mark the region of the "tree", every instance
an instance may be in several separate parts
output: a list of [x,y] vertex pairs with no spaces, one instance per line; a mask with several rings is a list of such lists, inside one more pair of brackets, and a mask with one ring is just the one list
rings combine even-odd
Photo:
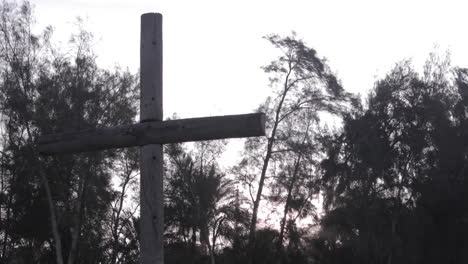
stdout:
[[462,219],[468,215],[465,171],[467,142],[466,111],[467,77],[465,69],[451,68],[448,59],[440,59],[433,53],[426,64],[423,75],[419,75],[408,62],[399,63],[386,77],[378,82],[369,97],[367,109],[357,110],[346,118],[343,131],[330,140],[328,158],[322,163],[324,171],[323,182],[327,212],[322,221],[320,240],[328,256],[322,260],[326,263],[340,263],[344,258],[349,263],[461,263],[467,260],[466,249],[467,245],[463,238],[467,231]]
[[120,172],[118,185],[119,189],[114,195],[117,197],[113,199],[111,219],[108,223],[109,232],[111,235],[109,248],[110,250],[110,263],[114,264],[119,263],[137,263],[139,252],[135,232],[134,224],[135,214],[139,207],[138,197],[134,195],[139,193],[138,188],[139,179],[138,158],[139,153],[137,148],[126,148],[116,153],[118,157],[114,157],[116,165],[115,170]]
[[[287,150],[288,121],[299,120],[298,116],[307,111],[316,123],[320,118],[319,112],[339,113],[348,97],[337,80],[328,67],[324,59],[318,58],[315,50],[306,46],[304,42],[294,35],[283,38],[277,35],[270,35],[265,38],[282,53],[279,58],[263,68],[265,72],[269,74],[274,96],[269,98],[258,110],[266,113],[267,138],[254,138],[246,140],[244,158],[236,169],[238,175],[248,187],[251,194],[253,209],[249,232],[249,248],[254,249],[258,213],[267,175],[274,175],[273,169],[269,166],[271,162],[278,162],[280,153]],[[251,193],[256,184],[257,185],[255,198]],[[295,140],[300,142],[303,137],[299,136]],[[254,183],[258,175],[258,184]]]
[[[64,263],[89,263],[102,261],[106,258],[104,222],[109,211],[113,197],[110,182],[114,165],[111,159],[116,151],[47,157],[40,156],[34,143],[39,135],[109,125],[115,125],[131,122],[136,115],[136,78],[128,72],[103,70],[98,68],[90,46],[93,36],[82,29],[70,41],[72,48],[68,55],[54,48],[49,42],[52,31],[50,27],[38,36],[32,32],[34,21],[29,3],[25,2],[20,5],[4,1],[0,7],[0,47],[1,51],[0,68],[2,131],[1,153],[2,183],[2,196],[7,197],[0,210],[7,216],[2,222],[6,228],[2,230],[2,263],[16,260],[31,263]],[[36,224],[50,228],[35,229]]]
[[[202,255],[209,255],[210,263],[214,264],[216,260],[216,253],[220,238],[232,235],[232,229],[243,210],[236,206],[236,196],[233,188],[235,184],[233,180],[228,179],[218,166],[216,160],[222,152],[225,145],[224,141],[195,142],[193,151],[189,152],[180,144],[168,145],[166,149],[169,158],[167,162],[168,168],[166,176],[167,181],[166,188],[166,236],[171,240],[172,245],[177,245],[187,249],[186,245],[190,245],[191,259],[195,261],[194,256],[198,256],[197,247],[197,241],[199,241]],[[180,259],[177,261],[185,261]]]
[[283,204],[283,209],[278,238],[277,243],[277,255],[279,261],[282,258],[283,242],[287,226],[294,226],[298,218],[310,217],[317,220],[315,207],[312,203],[312,199],[319,191],[318,187],[317,167],[320,156],[320,142],[316,138],[321,134],[318,128],[314,124],[316,121],[313,112],[305,111],[300,115],[294,117],[294,119],[289,118],[285,121],[287,124],[285,134],[281,135],[284,139],[284,149],[278,153],[277,167],[275,174],[275,180],[271,183],[273,192],[270,198],[272,202]]

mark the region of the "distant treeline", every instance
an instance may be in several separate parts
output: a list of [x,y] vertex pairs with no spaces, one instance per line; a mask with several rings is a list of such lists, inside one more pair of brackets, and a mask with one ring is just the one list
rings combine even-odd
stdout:
[[[399,263],[468,263],[468,69],[450,66],[450,57],[430,54],[422,72],[416,71],[409,61],[400,62],[376,83],[364,100],[345,91],[325,60],[293,33],[289,36],[268,35],[264,38],[278,50],[278,57],[262,68],[270,82],[271,92],[257,110],[266,113],[267,137],[247,138],[239,164],[225,170],[217,163],[226,146],[226,141],[197,142],[190,148],[183,144],[169,144],[164,146],[165,158],[165,263],[222,264],[249,263],[386,264]],[[70,155],[44,156],[38,153],[35,143],[38,135],[134,123],[138,111],[139,75],[116,68],[111,70],[98,68],[92,48],[92,34],[81,27],[71,36],[66,52],[50,43],[53,27],[48,27],[41,32],[32,32],[34,17],[30,4],[3,1],[0,8],[0,263],[139,263],[139,148],[111,150]],[[322,117],[332,115],[341,120],[341,127],[328,128]],[[277,216],[268,220],[260,213],[264,207],[276,207]],[[263,221],[279,228],[266,228]]]

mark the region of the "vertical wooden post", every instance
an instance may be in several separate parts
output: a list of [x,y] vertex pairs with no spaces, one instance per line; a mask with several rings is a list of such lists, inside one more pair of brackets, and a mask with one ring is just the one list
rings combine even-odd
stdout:
[[[163,229],[164,225],[163,208],[163,162],[162,145],[158,144],[141,146],[140,157],[140,264],[163,264]],[[141,16],[140,78],[141,91],[140,106],[140,122],[157,121],[162,121],[163,114],[162,107],[162,15],[157,13],[148,13]]]

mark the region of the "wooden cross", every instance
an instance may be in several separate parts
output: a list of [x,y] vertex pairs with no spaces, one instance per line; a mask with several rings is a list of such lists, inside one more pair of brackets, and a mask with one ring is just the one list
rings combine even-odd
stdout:
[[145,264],[154,263],[163,264],[163,163],[162,144],[167,143],[256,136],[265,136],[265,115],[261,113],[186,119],[163,121],[162,100],[162,15],[157,13],[148,13],[141,16],[140,79],[141,84],[140,107],[140,123],[123,126],[91,129],[75,132],[41,136],[37,142],[39,151],[44,154],[50,154],[70,153],[136,146],[140,146],[140,259],[140,263]]

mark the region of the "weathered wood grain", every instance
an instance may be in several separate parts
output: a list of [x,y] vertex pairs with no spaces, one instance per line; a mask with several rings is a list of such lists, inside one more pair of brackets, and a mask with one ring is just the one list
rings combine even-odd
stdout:
[[[148,142],[148,145],[144,144],[140,149],[140,244],[140,264],[164,264],[163,241],[164,222],[163,205],[163,152],[161,142]],[[149,13],[141,15],[140,69],[140,83],[141,87],[140,102],[140,121],[142,126],[137,135],[151,127],[150,121],[157,121],[161,122],[163,115],[163,103],[162,90],[163,78],[162,71],[163,67],[162,52],[162,14]]]
[[101,150],[113,148],[117,148],[137,146],[142,146],[148,144],[160,144],[182,142],[244,137],[261,136],[265,135],[265,117],[263,113],[252,114],[220,116],[149,122],[135,124],[108,128],[97,128],[74,132],[58,134],[46,135],[39,137],[37,143],[39,151],[44,154],[52,154],[78,152]]

